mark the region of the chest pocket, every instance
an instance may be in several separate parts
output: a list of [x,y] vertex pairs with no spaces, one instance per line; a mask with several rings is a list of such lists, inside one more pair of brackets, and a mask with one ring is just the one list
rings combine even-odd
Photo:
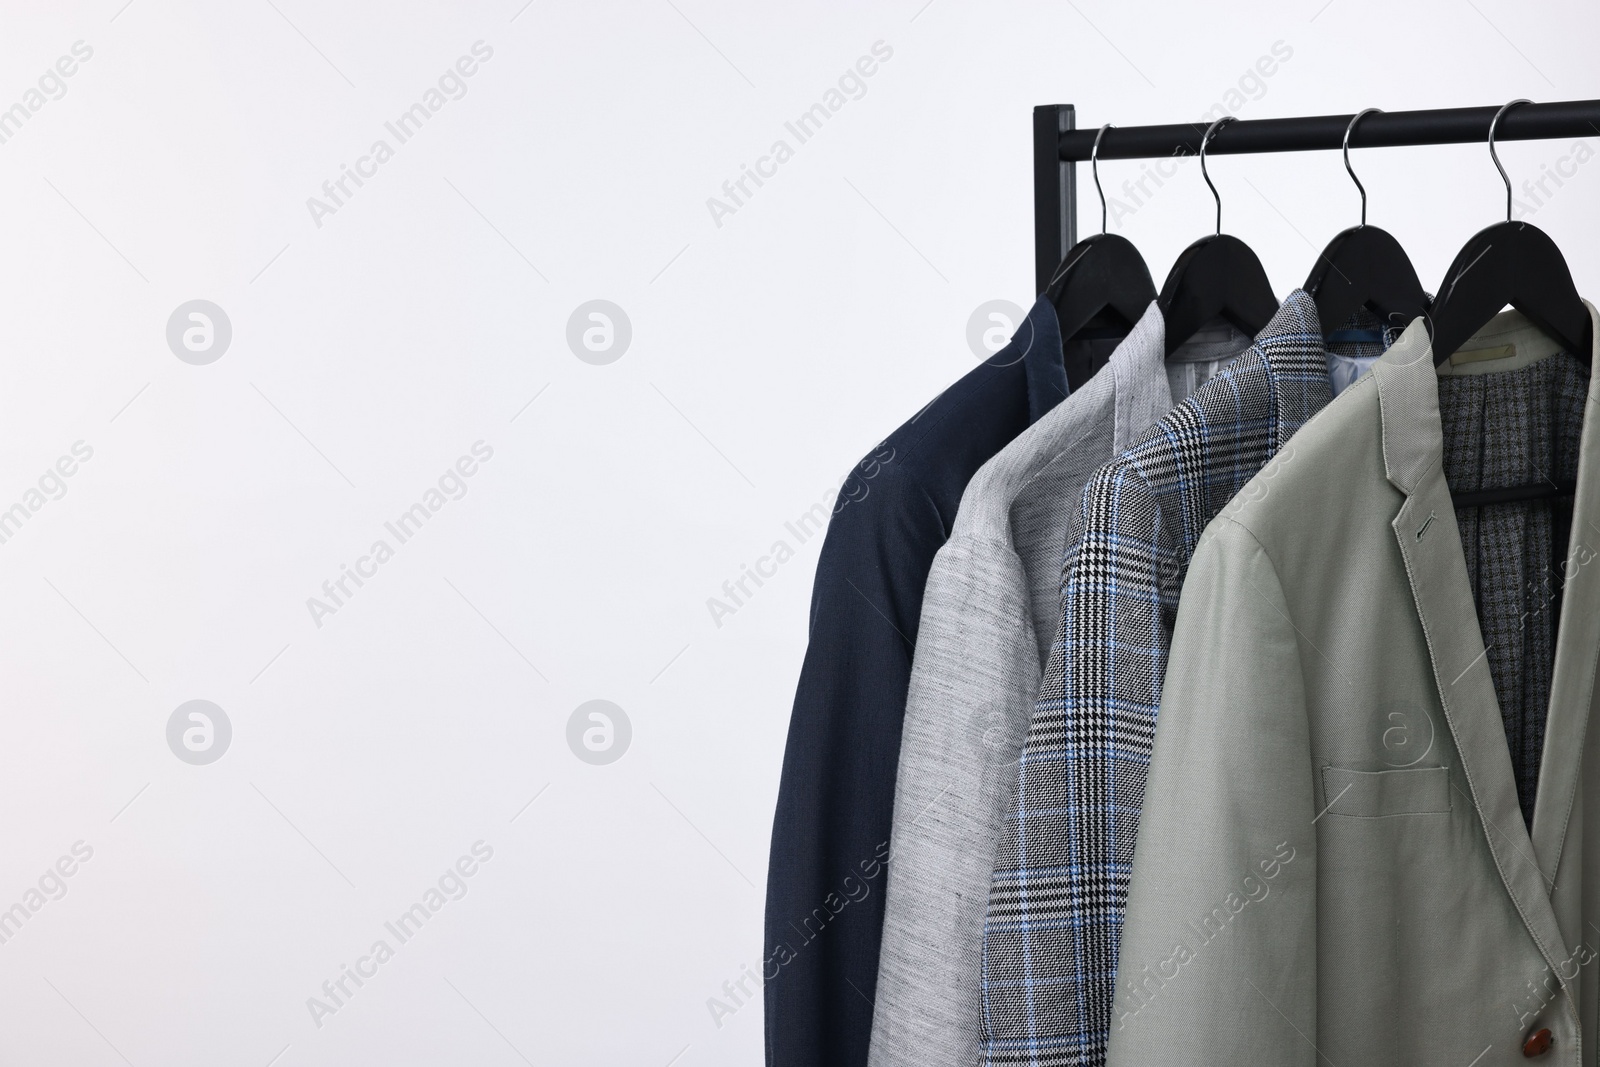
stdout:
[[1328,765],[1322,768],[1324,807],[1327,815],[1357,818],[1375,818],[1401,815],[1447,813],[1451,810],[1449,769],[1445,767],[1421,767],[1372,771],[1355,771]]

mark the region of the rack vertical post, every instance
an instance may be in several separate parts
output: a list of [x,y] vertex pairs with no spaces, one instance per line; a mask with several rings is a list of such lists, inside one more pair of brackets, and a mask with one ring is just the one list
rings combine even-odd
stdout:
[[1066,251],[1076,244],[1076,163],[1062,158],[1061,134],[1075,129],[1075,108],[1072,104],[1035,105],[1033,116],[1034,200],[1036,266],[1035,293],[1042,292],[1058,267]]

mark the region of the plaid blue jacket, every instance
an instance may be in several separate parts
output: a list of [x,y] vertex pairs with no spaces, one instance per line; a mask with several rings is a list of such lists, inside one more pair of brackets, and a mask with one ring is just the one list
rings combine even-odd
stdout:
[[[1097,472],[1084,489],[1079,539],[1064,561],[1061,617],[1020,760],[1019,773],[991,886],[984,932],[981,1026],[984,1062],[989,1065],[1103,1065],[1105,1060],[1123,915],[1163,677],[1183,579],[1202,531],[1298,428],[1331,400],[1329,368],[1315,304],[1297,289],[1244,354],[1159,421],[1126,453]],[[1384,344],[1376,341],[1362,350],[1339,345],[1340,354],[1379,354]]]

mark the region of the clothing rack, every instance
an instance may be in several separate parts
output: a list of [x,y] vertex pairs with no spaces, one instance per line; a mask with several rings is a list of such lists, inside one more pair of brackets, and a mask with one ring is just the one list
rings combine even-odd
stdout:
[[[1076,243],[1076,162],[1089,160],[1098,128],[1076,129],[1074,104],[1036,105],[1033,118],[1035,209],[1036,292],[1043,291],[1067,250]],[[1490,124],[1501,105],[1477,107],[1372,113],[1363,118],[1348,140],[1351,147],[1388,147],[1487,142]],[[1354,114],[1231,121],[1218,128],[1207,145],[1207,155],[1340,149]],[[1600,99],[1528,104],[1505,113],[1496,131],[1496,141],[1600,136]],[[1098,154],[1100,160],[1196,155],[1208,124],[1201,122],[1110,128],[1102,138]]]

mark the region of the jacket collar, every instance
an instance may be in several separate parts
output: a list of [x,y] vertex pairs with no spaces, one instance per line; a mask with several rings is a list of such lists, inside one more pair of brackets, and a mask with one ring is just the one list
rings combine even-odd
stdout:
[[1055,310],[1046,297],[1040,295],[1006,346],[984,362],[1000,368],[1022,362],[1026,385],[1030,427],[1064,399],[1069,392],[1059,325]]
[[[1455,799],[1475,805],[1499,874],[1548,964],[1557,970],[1583,936],[1574,893],[1553,893],[1575,796],[1594,687],[1597,650],[1600,646],[1600,419],[1586,416],[1581,436],[1579,471],[1543,756],[1531,836],[1521,814],[1499,706],[1490,673],[1450,493],[1443,474],[1443,439],[1432,347],[1425,321],[1418,317],[1372,368],[1379,396],[1385,476],[1405,497],[1392,523],[1427,640],[1441,703],[1461,761],[1468,794]],[[1591,375],[1588,412],[1600,410],[1600,375]]]
[[1314,299],[1304,289],[1294,289],[1255,339],[1254,351],[1260,354],[1271,383],[1274,452],[1282,447],[1304,423],[1324,408],[1332,399],[1332,388],[1320,319]]
[[1442,466],[1442,426],[1439,411],[1437,377],[1433,364],[1431,341],[1424,318],[1416,318],[1372,368],[1379,391],[1386,478],[1403,493],[1412,494],[1430,469]]
[[1105,370],[1110,372],[1114,396],[1113,455],[1119,455],[1133,445],[1139,436],[1171,409],[1174,401],[1165,368],[1164,341],[1164,318],[1157,301],[1152,301],[1133,329],[1111,354]]
[[[1224,510],[1262,466],[1277,456],[1290,437],[1331,401],[1331,381],[1315,302],[1302,290],[1294,290],[1237,360],[1173,408],[1128,455],[1136,455],[1152,490],[1173,500],[1161,502],[1160,521],[1188,561],[1211,519]],[[1161,443],[1145,447],[1154,438]]]

